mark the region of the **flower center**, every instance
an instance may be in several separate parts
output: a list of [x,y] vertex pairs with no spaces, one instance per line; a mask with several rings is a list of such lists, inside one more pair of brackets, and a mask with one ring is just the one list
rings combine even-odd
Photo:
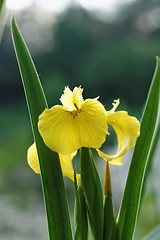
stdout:
[[82,110],[83,109],[79,109],[76,104],[75,102],[74,105],[77,110],[68,111],[68,113],[72,115],[73,117],[74,118],[78,116],[78,112],[79,114]]
[[62,101],[63,106],[66,106],[69,110],[70,111],[79,110],[83,101],[83,99],[82,95],[83,89],[75,87],[73,91],[70,90],[69,87],[65,87],[64,94],[63,93],[60,99],[61,103]]
[[76,103],[74,103],[75,108],[78,110],[79,110],[79,109]]

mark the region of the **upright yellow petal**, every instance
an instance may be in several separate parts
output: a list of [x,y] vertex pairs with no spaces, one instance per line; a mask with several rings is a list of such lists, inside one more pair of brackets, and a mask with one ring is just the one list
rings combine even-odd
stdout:
[[77,119],[76,119],[78,123],[79,132],[81,147],[98,148],[100,148],[105,141],[106,137],[108,133],[108,127],[106,123],[106,111],[102,104],[96,98],[94,99],[88,99],[84,101],[81,105],[81,110],[82,110]]
[[76,87],[74,88],[73,92],[68,88],[70,87],[65,87],[64,94],[61,96],[60,101],[62,102],[63,106],[66,106],[69,110],[70,111],[76,110],[81,108],[80,107],[83,101],[83,99],[82,95],[83,89]]
[[82,147],[99,148],[101,147],[105,140],[107,132],[106,116],[106,112],[102,104],[96,99],[88,99],[83,101],[81,105],[81,109],[74,110],[70,112],[67,107],[57,105],[49,109],[45,109],[43,113],[39,116],[38,128],[41,135],[45,143],[50,149],[59,153],[63,155],[67,155],[77,150]]
[[117,111],[119,112],[112,113],[108,113],[107,120],[107,124],[110,124],[114,129],[116,133],[118,142],[118,146],[117,153],[113,155],[108,155],[99,150],[97,150],[98,153],[104,160],[109,161],[114,164],[121,164],[122,162],[122,156],[127,153],[128,150],[135,145],[136,139],[140,134],[140,124],[138,120],[135,117],[129,116],[127,112],[125,111]]
[[[72,164],[72,160],[73,158],[76,154],[76,152],[64,157],[63,155],[59,154],[60,162],[62,170],[63,176],[69,177],[73,182],[74,180],[74,172]],[[33,143],[29,148],[27,154],[27,160],[29,165],[36,173],[40,174],[40,169],[39,164],[37,151],[35,143]],[[76,174],[77,180],[77,185],[79,182],[80,178],[80,174]]]

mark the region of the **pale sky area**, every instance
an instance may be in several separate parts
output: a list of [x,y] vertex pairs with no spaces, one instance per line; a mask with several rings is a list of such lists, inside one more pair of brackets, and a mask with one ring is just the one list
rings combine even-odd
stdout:
[[77,4],[77,3],[88,10],[96,10],[110,12],[115,11],[115,9],[121,5],[135,1],[133,0],[120,0],[122,1],[116,0],[7,0],[7,7],[14,10],[19,10],[29,6],[34,3],[38,4],[38,6],[49,11],[58,12],[60,12],[64,10],[68,5],[73,4]]

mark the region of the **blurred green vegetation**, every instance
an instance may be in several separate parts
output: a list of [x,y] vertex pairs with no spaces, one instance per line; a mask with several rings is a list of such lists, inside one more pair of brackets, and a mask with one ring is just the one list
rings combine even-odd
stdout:
[[[134,115],[140,119],[141,114],[155,67],[155,57],[160,54],[160,2],[155,0],[140,0],[124,6],[120,9],[112,20],[101,20],[94,14],[79,7],[70,7],[64,12],[58,15],[55,21],[49,26],[47,32],[42,20],[37,22],[36,17],[33,10],[28,9],[15,17],[30,50],[42,82],[47,99],[50,107],[59,103],[59,99],[65,86],[68,85],[71,89],[75,86],[82,86],[84,89],[84,98],[89,98],[100,96],[100,101],[104,104],[107,109],[111,109],[113,100],[119,98],[122,103],[118,109],[124,109],[128,111],[130,115]],[[27,165],[26,160],[26,153],[28,148],[33,142],[27,109],[24,98],[24,94],[14,52],[13,46],[11,41],[10,26],[7,26],[0,46],[0,155],[0,192],[5,193],[9,189],[14,192],[15,188],[9,187],[12,181],[18,181],[18,176],[22,176],[20,180],[24,178],[23,174],[17,174],[17,179],[14,174],[26,168],[29,176],[25,178],[28,187],[32,180],[36,181],[34,175]],[[38,38],[36,31],[32,30],[31,25],[36,27],[42,33]],[[24,27],[27,20],[30,24],[26,32]],[[110,143],[114,144],[114,139],[111,139]],[[40,42],[42,42],[42,46],[38,47]],[[70,196],[70,188],[67,189]],[[39,191],[40,182],[37,189]],[[50,40],[43,41],[45,38]],[[149,201],[147,197],[147,204]]]

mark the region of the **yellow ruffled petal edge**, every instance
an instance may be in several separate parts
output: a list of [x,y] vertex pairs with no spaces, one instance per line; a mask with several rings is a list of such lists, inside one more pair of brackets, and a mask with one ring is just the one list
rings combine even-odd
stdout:
[[101,103],[96,99],[86,99],[81,105],[81,109],[75,110],[70,112],[67,107],[58,105],[54,106],[50,109],[45,109],[39,117],[38,128],[41,135],[45,143],[50,149],[63,155],[69,155],[77,150],[82,147],[96,148],[100,148],[104,142],[106,138],[107,130],[108,130],[106,122],[106,113],[105,109]]
[[119,112],[108,113],[107,120],[107,124],[111,125],[114,129],[116,133],[118,142],[118,146],[117,153],[113,155],[108,155],[97,149],[97,151],[100,157],[107,161],[110,161],[110,163],[119,165],[122,164],[122,158],[124,154],[126,154],[129,149],[134,146],[137,138],[140,134],[140,124],[138,120],[134,117],[133,116],[129,116],[127,112],[125,111],[117,111]]
[[65,105],[70,111],[77,110],[77,108],[79,109],[83,101],[83,99],[82,95],[83,89],[80,87],[75,87],[73,91],[73,93],[68,86],[66,87],[65,88],[64,93],[62,95],[60,99],[60,100],[64,107]]
[[[69,177],[73,182],[74,180],[74,172],[72,164],[72,160],[74,156],[75,156],[77,152],[75,152],[67,156],[62,156],[64,155],[59,154],[60,162],[62,170],[63,176]],[[27,154],[27,160],[30,167],[38,174],[40,174],[40,170],[38,158],[37,151],[35,143],[33,143],[29,148]],[[79,183],[80,179],[80,174],[76,174],[77,180],[77,184]]]

